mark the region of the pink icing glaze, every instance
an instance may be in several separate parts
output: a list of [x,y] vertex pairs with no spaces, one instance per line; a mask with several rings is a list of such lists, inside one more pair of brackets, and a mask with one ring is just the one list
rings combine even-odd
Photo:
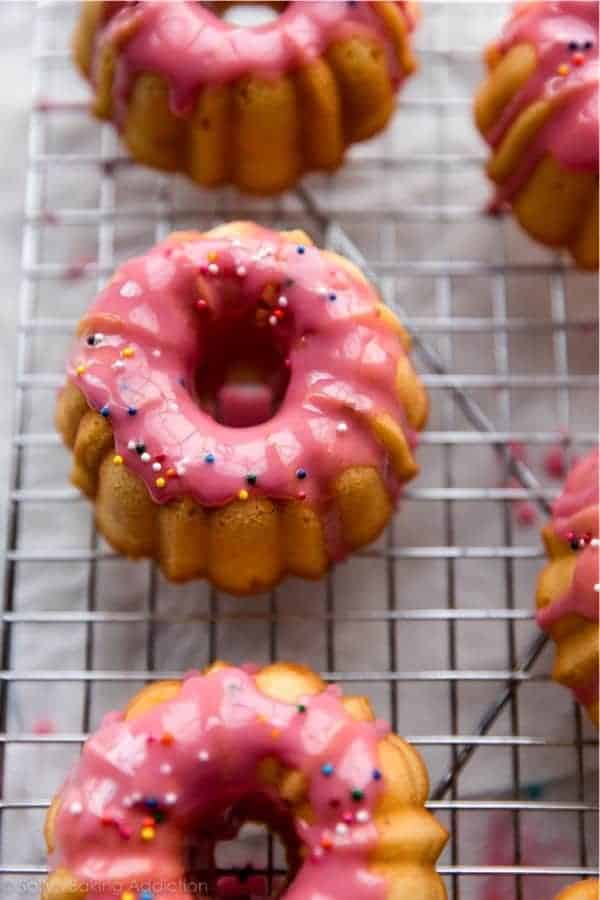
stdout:
[[[600,449],[596,449],[576,464],[567,477],[564,490],[553,506],[552,529],[557,536],[566,541],[572,536],[592,538],[577,552],[577,560],[570,588],[567,593],[537,612],[537,619],[541,628],[547,631],[564,616],[575,613],[593,622],[599,622],[599,595],[594,586],[600,582],[598,545],[594,546],[591,541],[598,538],[600,533],[599,480]],[[576,691],[576,697],[587,706],[598,697],[598,679],[594,678],[590,683]]]
[[[52,869],[65,865],[88,890],[87,900],[112,900],[125,890],[137,891],[150,883],[155,900],[187,900],[186,850],[191,843],[212,873],[214,845],[225,836],[232,837],[241,823],[240,803],[264,802],[284,819],[291,819],[291,809],[257,778],[257,766],[264,757],[275,757],[283,766],[302,771],[310,784],[308,795],[315,819],[311,825],[298,818],[293,823],[297,840],[309,853],[283,897],[287,900],[385,900],[386,881],[369,870],[366,862],[378,838],[372,815],[384,784],[378,769],[377,743],[389,730],[380,723],[354,721],[343,708],[337,687],[303,700],[299,706],[273,700],[257,688],[254,674],[246,669],[228,668],[207,676],[191,675],[183,683],[180,695],[127,722],[122,713],[111,713],[85,744],[81,757],[64,785],[55,825],[55,849],[50,859]],[[160,813],[151,841],[141,839],[146,818]]]
[[[538,61],[536,69],[506,108],[487,138],[492,147],[497,148],[509,129],[527,106],[540,100],[558,100],[560,105],[526,150],[515,174],[499,189],[496,205],[506,202],[518,192],[542,158],[550,153],[565,169],[598,172],[598,77],[599,73],[598,42],[599,9],[596,0],[580,2],[545,0],[537,3],[519,4],[513,16],[506,26],[497,47],[503,55],[516,45],[530,43],[537,49]],[[559,74],[558,69],[565,63],[569,69],[566,75]],[[570,41],[582,45],[581,50],[569,49]],[[591,41],[593,46],[584,49],[585,41]],[[581,64],[573,63],[580,52]]]
[[[275,232],[255,226],[242,238],[195,238],[161,243],[144,256],[125,263],[95,301],[82,324],[68,364],[68,378],[82,390],[90,406],[110,416],[117,451],[127,467],[144,480],[153,498],[160,503],[187,496],[206,506],[222,505],[244,490],[278,500],[302,498],[319,505],[326,517],[332,479],[350,465],[377,465],[393,497],[400,488],[384,449],[374,438],[365,417],[384,410],[403,426],[411,445],[416,441],[395,391],[396,367],[404,351],[398,338],[379,316],[379,298],[367,282],[315,248],[287,241]],[[241,384],[223,405],[222,382],[227,376],[227,363],[235,364],[246,357],[258,368],[268,366],[266,377],[277,411],[266,423],[264,390],[255,397]],[[227,427],[208,414],[213,406],[201,396],[213,387],[224,418],[255,414],[262,423],[242,428]],[[334,520],[328,532],[335,534]]]
[[[122,120],[132,80],[140,72],[151,72],[161,74],[170,85],[172,110],[182,116],[191,111],[200,87],[226,84],[250,74],[269,79],[292,72],[318,58],[336,41],[362,34],[380,40],[386,52],[390,74],[395,86],[399,86],[403,78],[392,39],[371,2],[291,2],[275,21],[251,29],[225,22],[213,13],[206,5],[188,0],[170,0],[170,2],[142,2],[134,4],[109,4],[108,14],[110,18],[98,44],[117,42],[120,48],[115,75],[115,95],[117,102],[117,119]],[[397,2],[410,29],[414,27],[414,16],[409,2]]]

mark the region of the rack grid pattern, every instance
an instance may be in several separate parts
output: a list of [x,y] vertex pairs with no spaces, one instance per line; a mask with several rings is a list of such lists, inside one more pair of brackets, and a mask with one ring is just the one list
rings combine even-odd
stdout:
[[[86,91],[69,64],[68,38],[76,9],[73,3],[43,2],[36,13],[32,54],[33,100],[29,138],[17,363],[17,383],[0,676],[0,892],[3,897],[36,896],[46,867],[40,830],[49,798],[102,713],[121,703],[147,680],[178,675],[219,657],[305,660],[350,690],[367,693],[381,714],[420,748],[428,763],[433,783],[431,807],[452,833],[441,867],[452,900],[540,900],[580,877],[597,873],[597,746],[595,734],[567,695],[549,680],[551,651],[535,628],[532,610],[534,577],[543,560],[536,529],[518,525],[519,504],[533,503],[540,525],[557,487],[543,475],[542,454],[561,440],[573,455],[596,442],[596,282],[521,236],[510,220],[485,216],[484,154],[470,126],[470,99],[478,79],[480,47],[500,27],[507,5],[494,3],[426,3],[419,39],[422,73],[407,87],[393,126],[374,143],[354,150],[347,166],[333,179],[312,175],[299,190],[276,200],[241,199],[235,192],[196,192],[182,181],[136,167],[123,155],[111,127],[91,121],[86,110]],[[120,561],[95,533],[90,508],[67,483],[67,460],[52,429],[53,390],[61,383],[61,362],[79,314],[116,264],[176,228],[199,227],[242,216],[277,226],[299,226],[364,265],[414,334],[416,360],[431,393],[433,414],[420,451],[423,472],[385,536],[318,586],[290,582],[256,603],[237,602],[202,585],[173,588],[149,565]],[[264,840],[264,867],[277,871],[278,849]],[[229,859],[241,866],[255,836]]]

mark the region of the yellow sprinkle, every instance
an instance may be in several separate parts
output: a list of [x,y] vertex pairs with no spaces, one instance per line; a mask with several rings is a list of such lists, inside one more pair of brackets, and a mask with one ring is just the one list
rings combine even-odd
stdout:
[[564,76],[568,75],[570,71],[570,67],[568,64],[564,63],[558,66],[557,72],[559,75]]
[[155,829],[150,826],[144,826],[140,832],[140,836],[143,841],[152,841],[155,837]]
[[155,482],[157,488],[164,488],[166,483],[166,479],[162,477],[158,477]]
[[126,890],[121,895],[121,900],[136,900],[136,896],[135,895],[132,891]]
[[131,347],[125,347],[121,352],[121,357],[128,358],[132,358],[135,354],[135,350]]
[[113,456],[113,460],[112,460],[115,465],[122,465],[123,463],[123,457],[119,454],[117,454]]
[[75,371],[78,376],[84,374],[86,370],[86,366],[82,364],[81,364],[76,367]]
[[238,497],[240,500],[245,501],[248,499],[249,495],[248,491],[244,489],[241,489],[238,493]]
[[207,257],[209,262],[214,262],[217,260],[218,256],[217,251],[213,250],[212,250],[208,252]]

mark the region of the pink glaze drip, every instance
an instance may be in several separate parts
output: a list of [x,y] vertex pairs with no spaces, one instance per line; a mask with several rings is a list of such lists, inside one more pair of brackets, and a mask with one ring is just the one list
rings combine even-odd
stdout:
[[[245,669],[229,668],[207,676],[193,675],[185,680],[178,696],[127,722],[122,713],[111,713],[85,745],[82,755],[63,787],[55,825],[56,845],[50,868],[65,866],[88,890],[87,900],[112,900],[125,890],[136,891],[152,883],[154,900],[187,899],[185,861],[188,844],[208,845],[203,857],[212,865],[214,845],[224,835],[230,836],[236,832],[235,807],[248,797],[260,797],[289,819],[292,814],[275,792],[257,779],[259,761],[272,756],[286,767],[301,771],[307,777],[314,822],[310,825],[299,819],[293,822],[298,841],[309,853],[283,897],[287,900],[385,900],[387,882],[370,871],[366,862],[378,839],[372,816],[383,786],[378,767],[377,743],[388,731],[379,723],[354,721],[344,709],[336,686],[293,706],[268,697],[257,688],[254,675]],[[158,810],[164,819],[155,825],[153,839],[145,842],[141,836],[144,820]],[[357,802],[351,792],[363,792]]]
[[[569,540],[569,535],[594,539],[599,538],[599,474],[600,450],[596,449],[577,463],[567,478],[564,491],[554,504],[552,526],[554,533],[563,540]],[[575,613],[591,621],[599,622],[599,593],[593,588],[600,580],[598,546],[592,546],[591,541],[577,551],[577,560],[569,592],[537,612],[538,624],[546,631],[565,615]]]
[[[326,512],[333,478],[351,465],[377,466],[394,497],[400,488],[383,448],[373,437],[366,417],[385,411],[403,426],[412,446],[416,441],[395,391],[397,361],[405,353],[399,340],[379,315],[379,300],[371,286],[314,247],[290,243],[275,232],[254,225],[251,234],[237,239],[192,238],[176,243],[169,240],[122,266],[94,303],[84,320],[69,359],[68,378],[82,390],[90,406],[109,415],[117,450],[127,467],[143,479],[156,503],[189,496],[205,506],[222,505],[244,491],[278,500],[305,498]],[[238,429],[220,424],[199,405],[202,391],[213,375],[209,369],[195,385],[195,376],[204,361],[229,353],[242,355],[246,350],[285,368],[289,382],[279,409],[267,422]],[[228,415],[241,415],[239,397],[224,404]],[[220,343],[223,328],[235,331],[229,345]],[[258,392],[257,421],[264,414],[265,398]],[[282,376],[273,376],[273,391],[282,390]],[[274,309],[281,316],[269,324]],[[257,314],[265,325],[254,327]]]
[[[117,103],[117,119],[122,121],[131,84],[137,74],[147,72],[158,73],[166,79],[170,87],[172,110],[183,116],[191,111],[199,90],[204,86],[229,84],[246,75],[271,78],[291,73],[321,56],[334,42],[358,35],[379,39],[386,53],[390,75],[397,88],[404,77],[395,53],[393,40],[371,2],[346,3],[339,0],[332,2],[290,2],[285,10],[275,21],[251,28],[224,22],[204,4],[187,0],[170,0],[170,2],[142,2],[135,4],[118,4],[99,40],[100,47],[107,42],[117,43],[120,49],[115,76],[115,96]],[[409,28],[414,28],[414,17],[410,3],[397,2]]]
[[[527,106],[540,100],[557,100],[558,104],[552,116],[528,147],[516,172],[499,190],[495,202],[496,208],[510,200],[521,188],[542,158],[550,153],[565,169],[598,172],[598,77],[599,73],[598,32],[599,10],[597,0],[577,2],[570,0],[545,0],[536,3],[518,5],[497,46],[503,55],[516,45],[528,43],[535,47],[538,59],[536,69],[506,108],[487,138],[492,147],[497,148],[510,128]],[[558,74],[559,67],[565,63],[569,68],[567,75]],[[571,50],[568,45],[573,41],[583,46],[581,50]],[[582,53],[580,65],[573,64],[578,53]],[[592,47],[583,50],[586,41],[592,41]]]

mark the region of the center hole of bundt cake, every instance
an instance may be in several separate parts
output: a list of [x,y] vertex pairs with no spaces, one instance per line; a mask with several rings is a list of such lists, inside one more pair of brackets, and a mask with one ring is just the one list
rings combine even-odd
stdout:
[[229,24],[248,28],[259,27],[270,23],[276,20],[280,14],[284,11],[288,4],[284,2],[235,2],[231,3],[223,2],[206,2],[202,5],[207,6],[217,15]]
[[240,318],[218,318],[209,323],[205,332],[202,357],[196,372],[195,390],[198,402],[202,409],[219,423],[234,428],[247,428],[266,422],[276,414],[282,403],[288,386],[290,374],[287,358],[288,342],[285,328],[268,324],[268,318],[258,319],[254,310]]
[[190,840],[188,847],[187,878],[190,883],[201,886],[205,894],[213,898],[236,897],[280,897],[301,866],[300,845],[293,826],[293,820],[267,798],[255,795],[237,804],[216,822],[208,824]]

